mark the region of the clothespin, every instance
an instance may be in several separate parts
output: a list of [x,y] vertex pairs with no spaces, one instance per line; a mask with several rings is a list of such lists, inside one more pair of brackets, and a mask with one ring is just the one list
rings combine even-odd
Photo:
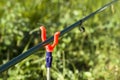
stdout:
[[[47,74],[47,80],[50,80],[50,69],[52,65],[52,53],[54,48],[58,43],[58,37],[59,39],[60,32],[56,32],[54,35],[54,40],[53,44],[49,44],[45,45],[46,53],[46,60]],[[46,40],[46,30],[44,26],[42,26],[40,27],[41,33],[41,38],[43,42]]]

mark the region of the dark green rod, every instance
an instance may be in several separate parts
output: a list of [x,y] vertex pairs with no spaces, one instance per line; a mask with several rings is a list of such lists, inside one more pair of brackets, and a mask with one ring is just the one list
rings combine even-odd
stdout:
[[[26,58],[32,54],[34,54],[32,53],[38,50],[45,45],[51,42],[51,40],[52,42],[54,37],[53,36],[51,37],[45,41],[40,43],[37,45],[31,48],[25,52],[19,55],[6,63],[0,66],[0,73],[4,71],[18,63]],[[104,10],[108,7],[115,2],[119,1],[118,0],[114,0],[109,3],[100,8],[94,12],[83,18],[79,20],[73,24],[69,26],[60,32],[60,36],[61,36],[68,32],[74,28],[79,25],[82,25],[83,22],[95,15],[100,12]]]

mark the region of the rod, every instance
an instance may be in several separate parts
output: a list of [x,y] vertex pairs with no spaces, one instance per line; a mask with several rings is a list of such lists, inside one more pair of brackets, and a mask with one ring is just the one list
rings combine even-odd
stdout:
[[47,80],[51,80],[50,75],[51,77],[50,72],[50,68],[47,68]]
[[[8,69],[18,63],[23,60],[29,56],[33,54],[33,52],[37,51],[38,50],[42,47],[54,40],[54,36],[51,37],[45,41],[40,43],[37,45],[27,50],[26,52],[22,53],[16,57],[4,64],[0,66],[0,73]],[[82,23],[95,15],[100,12],[104,10],[110,6],[112,4],[120,0],[114,0],[106,4],[105,5],[94,12],[90,14],[87,16],[86,16],[83,18],[79,20],[71,25],[67,27],[63,30],[60,32],[60,37],[66,33],[67,33],[77,26],[80,25],[82,25]]]

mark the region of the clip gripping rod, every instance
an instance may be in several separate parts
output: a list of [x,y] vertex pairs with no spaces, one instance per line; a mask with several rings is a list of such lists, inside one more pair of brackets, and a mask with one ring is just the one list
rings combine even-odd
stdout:
[[[29,56],[33,54],[33,52],[34,52],[38,50],[42,47],[46,45],[52,41],[54,40],[54,36],[51,37],[43,42],[42,42],[35,46],[29,49],[25,52],[19,55],[6,63],[0,66],[0,73],[4,71],[18,63],[23,60]],[[60,32],[60,37],[66,33],[70,31],[74,28],[79,25],[82,25],[83,22],[92,17],[98,13],[104,10],[114,3],[120,0],[114,0],[106,4],[105,5],[94,12],[90,14],[87,16],[86,16],[83,18],[79,20],[73,24],[69,26]]]
[[[55,47],[58,43],[58,37],[59,39],[60,32],[56,32],[54,35],[54,40],[53,44],[49,44],[45,45],[46,51],[46,60],[47,74],[47,80],[51,80],[50,73],[50,69],[52,65],[52,53]],[[41,38],[43,42],[46,40],[46,30],[44,26],[42,26],[40,27],[41,33]]]

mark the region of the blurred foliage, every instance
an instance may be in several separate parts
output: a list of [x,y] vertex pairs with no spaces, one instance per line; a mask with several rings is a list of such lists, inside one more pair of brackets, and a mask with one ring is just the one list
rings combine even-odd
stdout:
[[[113,5],[104,11],[96,15],[90,19],[86,21],[83,25],[85,26],[86,30],[84,33],[80,32],[78,28],[75,29],[65,35],[60,39],[59,44],[55,49],[53,55],[53,63],[51,71],[52,80],[120,80],[120,14],[119,10],[120,6],[120,2],[118,2]],[[112,0],[98,0],[100,1],[94,0],[50,0],[52,1],[44,0],[1,0],[0,5],[0,63],[1,65],[5,63],[16,56],[41,42],[39,34],[40,35],[39,26],[44,25],[47,29],[47,35],[49,36],[53,35],[54,32],[59,31],[63,29],[83,17],[89,14],[108,2]],[[42,48],[26,59],[3,73],[0,73],[0,80],[46,80],[45,54],[45,50],[46,49]]]

